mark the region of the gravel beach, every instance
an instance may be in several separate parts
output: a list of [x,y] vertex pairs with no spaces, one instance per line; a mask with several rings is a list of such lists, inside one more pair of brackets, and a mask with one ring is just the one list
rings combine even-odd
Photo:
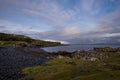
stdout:
[[21,72],[22,69],[26,67],[31,66],[39,65],[46,61],[47,61],[47,59],[35,56],[32,55],[27,53],[27,55],[25,52],[19,51],[12,47],[0,47],[0,80],[17,80],[21,78],[22,77]]

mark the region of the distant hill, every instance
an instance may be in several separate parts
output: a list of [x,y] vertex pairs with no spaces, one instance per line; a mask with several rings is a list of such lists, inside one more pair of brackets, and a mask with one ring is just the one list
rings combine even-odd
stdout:
[[53,46],[61,45],[61,43],[60,42],[56,42],[46,41],[33,39],[27,36],[22,35],[12,34],[0,33],[0,45],[5,46],[11,46],[17,44],[26,44],[38,46],[40,47]]

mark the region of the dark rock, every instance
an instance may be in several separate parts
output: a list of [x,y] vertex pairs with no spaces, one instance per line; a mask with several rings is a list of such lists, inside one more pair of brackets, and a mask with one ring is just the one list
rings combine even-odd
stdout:
[[22,76],[21,72],[23,68],[31,66],[39,65],[48,60],[45,59],[40,57],[34,56],[30,54],[25,53],[20,51],[15,50],[13,47],[5,47],[7,48],[2,48],[0,51],[0,80],[17,80],[22,77]]
[[77,65],[75,62],[65,62],[66,64]]

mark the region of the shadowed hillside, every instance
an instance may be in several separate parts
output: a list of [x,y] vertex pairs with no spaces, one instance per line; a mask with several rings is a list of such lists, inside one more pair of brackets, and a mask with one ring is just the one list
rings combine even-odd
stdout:
[[39,40],[33,39],[27,36],[22,35],[10,34],[0,33],[0,45],[5,46],[12,46],[17,44],[18,45],[25,45],[34,46],[32,45],[40,47],[53,46],[61,45],[61,43],[59,42],[54,42]]

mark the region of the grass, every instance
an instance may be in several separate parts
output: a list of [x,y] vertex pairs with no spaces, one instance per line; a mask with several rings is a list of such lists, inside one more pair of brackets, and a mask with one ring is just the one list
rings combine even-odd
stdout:
[[120,80],[120,54],[116,54],[112,53],[114,54],[109,54],[109,58],[107,59],[106,59],[99,61],[84,61],[79,59],[73,58],[68,58],[56,59],[58,58],[49,61],[46,63],[40,66],[30,67],[23,69],[23,74],[25,74],[26,75],[24,79],[25,80],[31,80],[29,79],[36,80]]
[[0,41],[0,46],[15,46],[15,44],[27,44],[27,42],[23,41]]

